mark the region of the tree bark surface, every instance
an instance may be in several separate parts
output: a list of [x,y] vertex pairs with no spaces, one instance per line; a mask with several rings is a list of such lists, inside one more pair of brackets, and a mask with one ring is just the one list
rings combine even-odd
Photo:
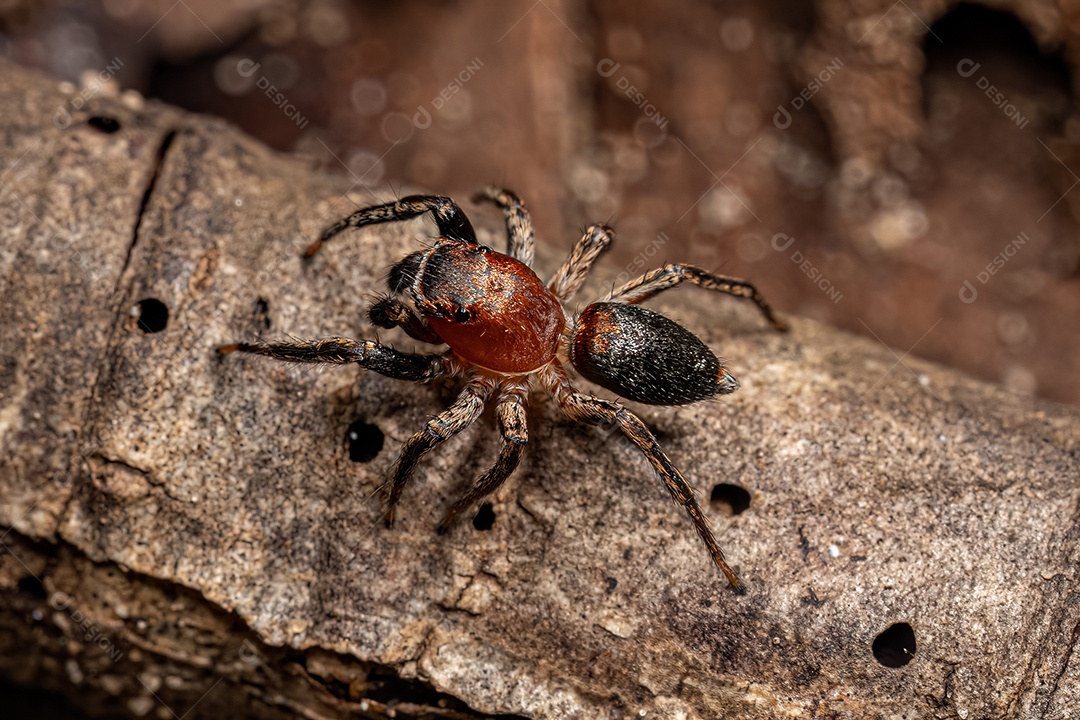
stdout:
[[[788,335],[773,333],[751,307],[689,288],[654,303],[719,349],[743,387],[728,399],[681,408],[636,408],[704,500],[725,483],[749,490],[750,508],[733,516],[716,501],[705,508],[749,593],[732,593],[642,457],[616,436],[573,425],[538,391],[531,397],[529,446],[520,470],[493,501],[494,523],[486,531],[467,521],[444,538],[434,532],[443,511],[493,462],[499,444],[492,414],[426,458],[404,495],[394,530],[382,528],[380,490],[401,443],[453,397],[454,385],[402,383],[354,368],[313,369],[242,356],[216,357],[217,344],[256,337],[376,336],[365,315],[389,268],[434,226],[400,223],[350,232],[304,263],[299,252],[326,226],[357,206],[393,198],[394,192],[269,151],[221,122],[159,105],[96,96],[79,103],[55,82],[4,63],[0,75],[3,240],[0,252],[0,633],[13,650],[0,655],[0,678],[65,693],[92,714],[211,717],[240,712],[276,717],[638,717],[1067,718],[1080,716],[1080,594],[1077,589],[1080,411],[1016,396],[864,339],[796,318]],[[503,247],[500,215],[463,203],[487,243]],[[541,248],[541,270],[550,272],[574,239]],[[601,261],[591,290],[599,295],[616,273]],[[915,640],[884,632],[896,623],[909,626]],[[382,331],[381,339],[411,348],[403,334]]]

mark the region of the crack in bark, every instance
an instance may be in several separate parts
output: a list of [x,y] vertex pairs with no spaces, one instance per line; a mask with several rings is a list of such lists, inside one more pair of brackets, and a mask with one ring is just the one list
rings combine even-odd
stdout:
[[99,463],[103,466],[111,465],[143,476],[152,484],[160,484],[153,482],[151,472],[142,468],[132,465],[124,461],[110,458],[98,452],[94,452],[83,457],[90,463]]
[[[167,156],[179,131],[177,128],[169,128],[163,134],[155,155],[151,175],[142,196],[122,265],[113,288],[113,295],[117,297],[112,312],[114,316],[122,312],[123,296],[120,292],[123,279],[132,259],[141,227]],[[108,463],[118,462],[97,454],[87,446],[87,437],[80,432],[78,451],[66,471],[71,480],[70,489],[57,517],[52,534],[59,538],[64,521],[69,515],[82,481],[90,480],[93,472],[87,463],[96,455]],[[96,401],[103,377],[107,373],[111,373],[115,360],[114,346],[117,334],[124,324],[122,314],[106,331],[106,341],[101,348],[99,359],[92,364],[96,369],[87,399],[86,410],[81,427],[86,429],[86,435],[93,435],[94,425],[91,421],[97,406]],[[131,466],[126,466],[131,470],[140,474],[150,480],[151,476],[147,471]]]
[[1054,678],[1051,690],[1047,697],[1047,701],[1043,709],[1044,713],[1054,702],[1057,696],[1061,679],[1067,671],[1074,653],[1080,641],[1080,621],[1073,628],[1068,648],[1064,654],[1063,661],[1059,670]]
[[124,261],[117,279],[116,289],[118,289],[131,260],[139,235],[143,220],[149,207],[152,196],[169,150],[178,133],[178,129],[174,128],[168,130],[163,136],[156,153],[153,171],[144,191]]
[[[176,127],[166,131],[157,149],[150,179],[143,193],[124,259],[112,293],[119,296],[116,301],[118,306],[122,303],[123,297],[120,293],[123,280],[132,259],[144,218],[148,210],[153,193],[170,149],[179,131]],[[89,422],[95,406],[94,402],[100,385],[103,370],[110,370],[106,363],[98,363],[99,370],[89,396],[89,402],[83,427],[91,427]],[[117,331],[124,325],[122,316],[108,331],[107,340],[103,348],[103,358],[111,356]],[[114,312],[121,313],[121,307],[115,307]]]
[[949,668],[943,677],[943,685],[942,696],[939,698],[929,692],[926,697],[927,702],[933,709],[945,709],[952,703],[952,692],[953,680],[961,664],[945,661]]
[[[1056,572],[1047,582],[1048,591],[1044,593],[1040,609],[1032,614],[1030,622],[1034,623],[1036,618],[1041,617],[1043,611],[1051,612],[1046,631],[1033,646],[1035,650],[1031,654],[1021,682],[1007,706],[1010,713],[1014,713],[1024,694],[1023,688],[1035,687],[1036,676],[1040,668],[1049,664],[1049,657],[1056,645],[1048,638],[1055,628],[1064,626],[1067,619],[1066,615],[1076,603],[1076,592],[1068,592],[1070,587],[1067,575]],[[1069,646],[1064,649],[1060,669],[1055,675],[1053,688],[1045,697],[1045,701],[1040,703],[1037,694],[1031,700],[1032,709],[1038,708],[1042,717],[1057,698],[1058,684],[1068,668],[1072,656],[1080,640],[1080,621],[1073,626]],[[1080,544],[1080,500],[1076,500],[1061,546],[1075,549],[1065,561],[1075,563],[1076,549]],[[1028,636],[1032,634],[1025,628],[1023,635]]]

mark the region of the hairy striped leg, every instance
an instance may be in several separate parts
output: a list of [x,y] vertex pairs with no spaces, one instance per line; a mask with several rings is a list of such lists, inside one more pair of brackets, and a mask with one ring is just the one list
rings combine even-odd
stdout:
[[504,213],[508,239],[507,254],[531,266],[534,256],[534,231],[530,214],[518,196],[510,190],[491,187],[486,187],[473,197],[474,202],[488,201],[500,207]]
[[235,352],[261,355],[288,362],[319,364],[357,364],[386,376],[401,380],[425,381],[447,373],[450,369],[443,354],[423,355],[404,353],[372,341],[358,341],[337,336],[313,341],[292,341],[276,343],[258,342],[243,342],[220,346],[217,351],[223,355]]
[[451,198],[431,195],[416,195],[406,197],[394,202],[361,209],[342,219],[322,232],[319,238],[305,251],[304,256],[309,258],[317,253],[326,242],[347,229],[382,223],[408,220],[419,216],[427,212],[431,212],[441,235],[449,239],[470,243],[476,243],[475,231],[466,215]]
[[564,413],[573,420],[590,425],[615,427],[640,450],[667,488],[675,502],[683,507],[717,567],[737,591],[745,593],[745,588],[729,564],[689,484],[663,451],[653,435],[639,418],[620,404],[582,393],[574,389],[561,366],[554,362],[539,373],[542,382],[557,400]]
[[614,238],[614,231],[606,225],[594,225],[587,228],[567,259],[556,272],[549,283],[549,288],[563,302],[569,301],[576,293],[586,278],[596,260],[608,247]]
[[480,417],[485,403],[497,382],[487,377],[477,376],[470,380],[450,407],[429,420],[422,431],[415,434],[404,443],[399,458],[392,471],[385,518],[387,527],[391,527],[394,522],[396,505],[419,460],[432,449],[459,433]]
[[514,380],[503,383],[499,390],[496,411],[503,442],[496,462],[482,477],[478,479],[472,489],[452,506],[438,526],[439,534],[446,533],[453,525],[461,513],[467,510],[483,498],[496,491],[517,468],[527,441],[527,422],[525,408],[526,396],[528,385],[519,381]]
[[787,324],[775,316],[772,309],[763,296],[752,284],[744,280],[710,273],[696,266],[679,264],[668,264],[662,267],[652,270],[637,278],[628,282],[614,291],[609,299],[613,301],[634,304],[639,303],[659,293],[677,286],[685,282],[689,282],[700,287],[752,301],[775,329],[785,332],[788,328]]

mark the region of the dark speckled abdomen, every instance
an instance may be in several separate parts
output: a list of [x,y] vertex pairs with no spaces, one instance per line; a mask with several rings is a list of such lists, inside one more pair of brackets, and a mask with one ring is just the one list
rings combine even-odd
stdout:
[[578,317],[571,345],[571,363],[585,378],[625,398],[646,404],[663,405],[679,405],[693,403],[721,394],[727,394],[738,388],[738,382],[726,370],[709,348],[693,334],[677,323],[658,313],[640,306],[620,303],[595,303],[585,308]]

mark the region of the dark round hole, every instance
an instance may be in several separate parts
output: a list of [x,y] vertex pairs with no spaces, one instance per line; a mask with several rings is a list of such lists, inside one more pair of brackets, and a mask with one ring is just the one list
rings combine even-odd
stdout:
[[165,329],[168,323],[168,308],[162,301],[152,298],[148,298],[138,301],[137,306],[138,327],[145,333],[157,333]]
[[872,651],[875,658],[881,665],[892,668],[898,668],[904,666],[912,660],[916,652],[916,639],[912,627],[906,623],[897,623],[892,625],[876,637],[872,645]]
[[737,485],[721,483],[713,487],[710,496],[710,504],[714,510],[721,512],[727,515],[732,516],[740,514],[749,508],[751,501],[751,495],[747,490]]
[[346,440],[349,450],[350,459],[355,462],[366,463],[372,461],[383,448],[385,436],[379,427],[361,420],[357,420],[350,425],[347,431]]
[[120,130],[121,126],[120,122],[115,118],[107,116],[92,116],[87,121],[88,125],[106,134],[111,134]]
[[268,313],[269,308],[268,303],[264,298],[260,297],[256,301],[253,311],[254,318],[256,322],[262,325],[265,330],[269,330],[271,326],[271,322]]
[[495,514],[491,503],[483,503],[480,507],[476,515],[473,520],[473,524],[474,528],[480,531],[488,531],[493,527],[495,520]]
[[26,576],[19,579],[18,584],[19,590],[40,600],[46,599],[47,595],[45,588],[42,582],[39,578],[32,576]]

